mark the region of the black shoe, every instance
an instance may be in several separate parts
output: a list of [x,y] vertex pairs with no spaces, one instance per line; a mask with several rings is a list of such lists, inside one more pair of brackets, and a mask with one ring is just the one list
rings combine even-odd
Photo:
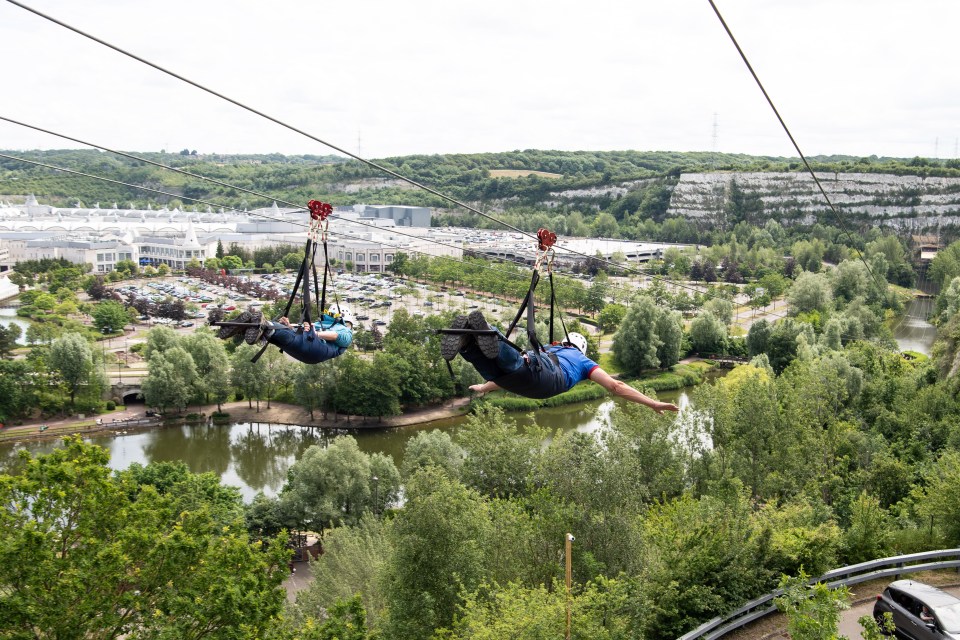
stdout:
[[[233,337],[245,329],[243,326],[221,326],[217,334],[218,338],[225,340]],[[236,318],[229,322],[246,323],[250,323],[252,315],[249,311],[244,311]]]
[[[499,338],[496,334],[474,335],[477,344],[483,355],[490,359],[498,357],[500,349],[500,342]],[[479,330],[490,330],[491,326],[486,321],[481,311],[477,310],[470,313],[467,317],[467,324],[470,329]]]
[[261,337],[266,328],[265,319],[260,311],[252,312],[250,322],[256,324],[246,329],[244,335],[244,341],[248,344],[252,345],[256,344]]
[[[442,334],[440,347],[442,356],[445,360],[450,361],[454,359],[461,349],[466,345],[466,341],[470,336],[462,334]],[[451,324],[451,329],[462,329],[466,328],[467,322],[467,316],[462,315],[458,315]]]

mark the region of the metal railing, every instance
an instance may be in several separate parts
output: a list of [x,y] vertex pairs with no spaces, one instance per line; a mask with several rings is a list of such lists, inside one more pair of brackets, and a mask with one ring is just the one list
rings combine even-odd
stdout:
[[[810,581],[811,584],[822,582],[832,589],[842,586],[848,586],[872,580],[928,570],[952,568],[960,568],[960,549],[946,549],[899,556],[870,561],[832,570]],[[772,601],[783,593],[779,590],[747,603],[723,617],[718,617],[704,623],[695,629],[682,636],[677,640],[714,640],[778,610]]]

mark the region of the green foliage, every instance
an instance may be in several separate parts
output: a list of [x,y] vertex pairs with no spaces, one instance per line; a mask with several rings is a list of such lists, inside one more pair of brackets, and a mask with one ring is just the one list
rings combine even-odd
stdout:
[[336,438],[327,448],[312,445],[288,471],[288,482],[282,497],[287,512],[293,515],[302,528],[320,532],[334,525],[353,525],[366,513],[382,513],[385,507],[397,498],[400,485],[400,475],[393,463],[381,454],[368,455],[360,451],[356,440],[350,436]]
[[392,541],[388,534],[389,524],[368,515],[364,517],[354,526],[337,527],[324,535],[324,554],[310,563],[314,578],[306,588],[298,593],[295,605],[288,609],[287,623],[290,628],[295,629],[317,624],[324,618],[324,613],[333,609],[338,603],[352,600],[355,595],[360,599],[368,625],[373,629],[378,629],[386,612],[385,595],[380,583],[380,577],[387,561],[393,552]]
[[394,551],[388,560],[385,575],[385,588],[389,613],[384,629],[384,636],[399,639],[429,639],[435,627],[450,626],[465,594],[474,591],[483,579],[488,546],[493,541],[486,503],[478,494],[435,470],[428,468],[416,474],[407,486],[407,502],[404,509],[396,515],[391,532]]
[[774,600],[778,609],[786,614],[788,632],[791,638],[798,640],[837,640],[839,631],[839,621],[841,612],[849,607],[847,601],[850,591],[845,587],[839,587],[833,590],[819,582],[811,586],[807,585],[809,576],[801,570],[797,577],[782,576],[779,588],[785,593]]
[[628,311],[613,340],[613,352],[618,364],[622,366],[626,372],[636,374],[644,369],[669,367],[679,362],[680,344],[682,335],[679,314],[667,311],[657,306],[651,298],[644,296],[639,296]]
[[113,637],[133,630],[151,637],[263,638],[280,611],[286,594],[280,585],[286,572],[283,539],[263,547],[249,542],[243,533],[214,519],[202,495],[189,512],[180,510],[178,500],[124,474],[110,477],[107,451],[74,437],[48,455],[32,458],[24,453],[22,470],[15,475],[0,475],[0,501],[16,508],[0,510],[0,580],[4,585],[0,634],[7,638],[60,637]]
[[422,431],[407,441],[404,453],[403,461],[400,471],[403,478],[408,481],[418,470],[429,467],[434,467],[447,474],[452,478],[457,480],[460,476],[460,469],[463,463],[463,455],[448,433],[438,430]]

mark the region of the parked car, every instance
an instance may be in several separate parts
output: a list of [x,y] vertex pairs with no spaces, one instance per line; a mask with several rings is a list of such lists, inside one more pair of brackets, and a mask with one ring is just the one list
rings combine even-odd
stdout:
[[960,599],[935,587],[923,583],[910,580],[899,580],[889,584],[877,598],[873,612],[874,617],[880,623],[885,612],[891,612],[896,631],[896,635],[909,640],[960,640]]

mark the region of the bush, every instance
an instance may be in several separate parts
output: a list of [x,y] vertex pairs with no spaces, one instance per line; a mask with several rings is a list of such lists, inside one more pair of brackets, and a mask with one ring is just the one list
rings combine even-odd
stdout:
[[110,400],[106,401],[106,410],[108,411],[112,411],[116,409],[116,404],[113,400]]

